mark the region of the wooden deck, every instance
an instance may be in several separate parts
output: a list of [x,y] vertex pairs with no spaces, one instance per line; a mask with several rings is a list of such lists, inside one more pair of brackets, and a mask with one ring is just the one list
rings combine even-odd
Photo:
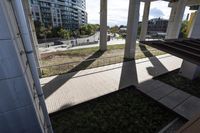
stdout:
[[161,41],[162,40],[156,41],[141,41],[141,43],[148,45],[155,48],[171,54],[178,57],[195,64],[200,66],[200,39],[195,39],[189,38],[191,39],[173,39]]
[[177,133],[200,133],[200,114],[194,118],[183,126]]
[[[195,39],[189,38],[191,39],[174,39],[154,41],[143,41],[139,42],[150,46],[160,50],[171,54],[178,57],[195,64],[200,66],[200,39]],[[200,114],[193,118],[178,131],[176,132],[179,133],[200,133]]]

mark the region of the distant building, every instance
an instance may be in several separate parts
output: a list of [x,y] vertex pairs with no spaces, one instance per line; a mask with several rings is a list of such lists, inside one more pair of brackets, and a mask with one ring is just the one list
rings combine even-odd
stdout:
[[56,27],[61,26],[67,29],[72,30],[78,29],[82,24],[86,24],[87,22],[86,2],[85,0],[29,0],[30,2],[33,18],[35,21],[39,21],[43,23],[45,26],[49,26]]
[[[168,20],[159,18],[155,18],[148,21],[148,26],[147,35],[145,36],[152,37],[159,37],[157,38],[161,37],[162,38],[166,36],[166,33],[168,25]],[[127,26],[120,26],[119,31],[121,35],[122,33],[125,37],[127,30]],[[142,22],[139,22],[138,24],[140,28],[142,23]],[[138,35],[139,37],[139,32]]]
[[168,20],[163,19],[159,18],[155,18],[148,21],[148,29],[147,34],[151,35],[160,34],[164,35],[166,33],[168,24]]
[[127,26],[120,26],[119,29],[119,34],[124,38],[126,38],[127,30]]

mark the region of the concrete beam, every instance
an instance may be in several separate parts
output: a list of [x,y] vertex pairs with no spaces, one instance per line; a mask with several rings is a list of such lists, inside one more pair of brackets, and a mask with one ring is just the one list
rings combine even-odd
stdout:
[[189,6],[200,5],[200,0],[190,0],[187,2],[187,6]]
[[107,50],[107,0],[100,0],[100,50],[103,51]]
[[135,57],[136,44],[137,34],[138,25],[139,17],[140,4],[140,0],[129,0],[129,7],[128,18],[127,31],[127,35],[125,47],[125,55],[124,53],[125,58],[132,59],[136,58]]
[[150,6],[151,2],[145,2],[144,10],[142,23],[140,37],[140,41],[145,41],[146,33],[147,35],[148,23],[149,16]]

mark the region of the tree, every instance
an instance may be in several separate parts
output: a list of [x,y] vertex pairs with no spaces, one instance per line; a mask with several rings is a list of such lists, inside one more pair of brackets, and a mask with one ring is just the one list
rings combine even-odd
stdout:
[[180,35],[181,33],[183,38],[187,38],[188,36],[187,30],[188,28],[189,23],[186,19],[185,21],[183,21],[181,26],[181,30]]
[[95,30],[96,31],[100,31],[100,25],[98,24],[94,24]]
[[138,25],[137,35],[140,35],[141,31],[141,24]]
[[39,21],[36,21],[34,22],[37,36],[38,39],[47,38],[55,38],[60,37],[65,39],[69,39],[71,36],[76,37],[80,37],[80,35],[86,35],[88,36],[96,33],[96,31],[99,31],[100,27],[98,24],[86,24],[82,25],[79,29],[72,31],[70,31],[62,27],[54,27],[46,26],[45,28],[44,24]]
[[81,26],[79,30],[80,31],[80,35],[90,35],[95,34],[96,31],[99,30],[99,25],[93,24],[85,24]]
[[36,29],[36,34],[37,38],[41,39],[42,38],[41,35],[40,31],[41,27],[41,22],[39,21],[34,21],[35,31]]
[[120,25],[119,28],[126,28],[126,26],[122,25]]
[[45,27],[44,24],[39,21],[34,21],[35,28],[36,32],[37,38],[41,39],[44,38],[46,39],[49,34],[51,34],[51,27]]
[[69,40],[67,39],[70,39],[71,33],[71,32],[65,29],[61,28],[59,32],[58,30],[58,34],[61,38]]
[[72,32],[72,36],[76,38],[80,36],[80,31],[79,30],[75,30]]
[[110,32],[113,34],[115,34],[119,32],[119,28],[116,24],[116,26],[114,26],[110,28]]
[[50,35],[51,33],[51,28],[50,27],[46,27],[42,24],[40,28],[40,33],[39,33],[41,37],[43,37],[46,41],[46,39],[49,33]]
[[51,33],[49,37],[59,37],[59,35],[60,37],[59,32],[62,28],[63,27],[54,27],[51,29]]

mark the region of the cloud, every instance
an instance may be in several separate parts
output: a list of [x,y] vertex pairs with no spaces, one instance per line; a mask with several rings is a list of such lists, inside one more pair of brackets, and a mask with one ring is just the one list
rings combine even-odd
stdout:
[[[128,12],[128,8],[129,0],[108,0],[108,24],[109,26],[120,25],[125,25],[127,24]],[[151,2],[151,6],[149,18],[150,19],[157,17],[160,17],[165,19],[169,19],[171,8],[168,7],[168,2],[162,1],[153,1],[155,2]],[[88,15],[88,22],[91,23],[98,23],[99,25],[100,19],[100,0],[86,0],[86,8]],[[143,14],[144,4],[145,3],[141,2],[140,11],[140,17],[139,19],[141,22]],[[186,15],[189,11],[189,9],[187,7],[185,13]],[[184,16],[186,16],[185,14]]]
[[161,17],[161,18],[165,16],[165,15],[160,9],[156,8],[152,8],[150,11],[150,16],[156,18]]
[[126,25],[127,23],[128,12],[128,8],[129,0],[108,0],[108,24],[113,26],[114,25]]
[[100,18],[99,14],[100,10],[100,5],[99,7],[100,3],[100,0],[95,0],[95,3],[94,0],[86,0],[86,10],[88,14],[88,22],[91,23],[99,23],[99,16]]

